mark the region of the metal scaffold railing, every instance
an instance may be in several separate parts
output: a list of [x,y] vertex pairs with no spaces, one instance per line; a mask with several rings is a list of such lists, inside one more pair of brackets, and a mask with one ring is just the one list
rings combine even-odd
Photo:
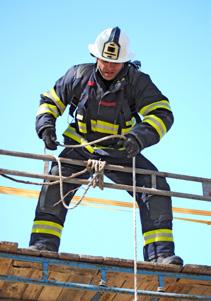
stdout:
[[[173,173],[148,170],[136,168],[136,174],[140,174],[147,175],[151,176],[151,188],[143,187],[136,187],[136,191],[155,195],[159,195],[190,199],[194,200],[207,201],[211,201],[211,196],[174,191],[167,191],[156,189],[156,181],[157,177],[163,177],[170,178],[178,180],[182,180],[201,183],[202,185],[207,183],[211,185],[211,179],[209,178],[193,176]],[[0,168],[0,175],[11,175],[15,176],[26,177],[36,179],[41,179],[51,181],[59,181],[60,177],[55,175],[35,173],[23,171],[15,170]],[[0,155],[12,156],[17,157],[39,160],[46,161],[56,161],[55,157],[51,155],[45,154],[37,154],[21,152],[0,149]],[[133,187],[129,185],[109,183],[104,182],[104,187],[114,189],[133,191]],[[107,164],[104,168],[108,170],[119,171],[128,173],[132,173],[132,168],[128,167],[124,167],[119,165],[115,165]],[[73,159],[62,158],[60,158],[61,163],[66,163],[83,166],[86,166],[87,162]],[[65,177],[62,177],[63,182],[75,183],[83,185],[88,185],[90,181],[81,179],[73,178],[67,180]]]

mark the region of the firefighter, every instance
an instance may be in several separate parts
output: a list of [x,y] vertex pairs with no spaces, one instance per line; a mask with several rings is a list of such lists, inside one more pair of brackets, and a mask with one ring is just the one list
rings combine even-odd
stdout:
[[[152,81],[150,76],[140,71],[140,63],[131,61],[133,55],[130,51],[128,37],[119,27],[106,29],[98,35],[94,43],[88,45],[89,53],[96,58],[96,62],[84,64],[75,65],[68,70],[64,76],[57,80],[53,88],[41,95],[40,105],[36,117],[36,128],[38,136],[43,140],[47,149],[57,150],[56,121],[64,112],[68,105],[72,121],[63,134],[65,144],[74,145],[82,144],[111,135],[124,135],[126,139],[114,138],[91,145],[87,144],[79,148],[64,148],[59,157],[81,160],[95,159],[104,161],[110,164],[117,164],[132,167],[132,158],[136,156],[136,168],[140,168],[157,171],[157,168],[140,152],[144,149],[159,142],[173,124],[173,116],[168,98],[164,96]],[[183,261],[180,257],[175,255],[172,225],[172,205],[171,198],[167,196],[145,195],[137,193],[136,200],[139,207],[143,238],[143,248],[144,260],[161,263],[182,265]],[[60,201],[60,185],[42,186],[35,214],[29,246],[33,250],[46,250],[58,252],[67,210]],[[105,175],[114,182],[120,184],[133,185],[131,174],[118,171],[105,170]],[[68,205],[80,185],[76,184],[63,183],[63,194],[70,192],[64,201]],[[68,176],[79,171],[84,167],[62,163],[61,170],[63,176]],[[137,174],[137,186],[151,187],[151,176]],[[169,191],[169,185],[164,177],[157,177],[157,189]],[[50,174],[59,175],[58,163],[52,163]],[[90,174],[81,174],[80,179],[88,179]]]

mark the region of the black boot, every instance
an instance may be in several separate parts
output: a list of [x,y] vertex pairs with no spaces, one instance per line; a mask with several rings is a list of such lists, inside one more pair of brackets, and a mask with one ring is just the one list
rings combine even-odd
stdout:
[[173,255],[172,256],[162,257],[161,256],[157,258],[151,260],[151,262],[153,262],[161,264],[170,264],[181,265],[181,266],[183,265],[183,261],[182,258],[178,257],[180,256]]
[[36,251],[52,251],[51,248],[50,249],[47,245],[40,243],[35,243],[34,245],[30,245],[28,248],[29,250]]
[[33,233],[32,232],[31,237],[29,244],[29,249],[32,250],[37,250],[41,251],[42,250],[47,251],[58,252],[59,249],[60,239],[54,235],[47,234]]

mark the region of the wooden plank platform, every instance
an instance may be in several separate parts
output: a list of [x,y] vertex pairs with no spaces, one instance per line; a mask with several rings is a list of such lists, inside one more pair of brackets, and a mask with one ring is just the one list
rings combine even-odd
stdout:
[[[133,268],[133,261],[116,258],[112,258],[98,257],[65,253],[61,253],[33,251],[19,248],[17,243],[4,242],[0,242],[0,300],[28,300],[51,301],[112,301],[130,301],[134,300],[134,296],[130,290],[133,290],[134,281]],[[164,280],[161,296],[139,295],[138,300],[144,301],[161,300],[184,300],[184,294],[191,296],[199,296],[199,299],[193,298],[188,300],[211,300],[211,267],[198,265],[186,265],[182,267],[171,265],[163,265],[152,263],[142,262],[138,262],[138,271],[137,280],[139,292],[153,293],[159,293],[158,288],[160,285],[159,280]],[[131,293],[123,293],[115,290],[122,289],[129,290]],[[107,291],[106,288],[114,288]],[[166,297],[165,294],[172,294]]]

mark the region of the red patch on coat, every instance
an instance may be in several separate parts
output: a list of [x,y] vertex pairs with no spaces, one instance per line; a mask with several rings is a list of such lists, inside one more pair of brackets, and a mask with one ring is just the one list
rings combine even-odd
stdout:
[[100,104],[100,106],[111,107],[115,107],[116,106],[116,102],[108,101],[101,101]]
[[88,81],[88,86],[95,86],[97,84],[93,81]]

